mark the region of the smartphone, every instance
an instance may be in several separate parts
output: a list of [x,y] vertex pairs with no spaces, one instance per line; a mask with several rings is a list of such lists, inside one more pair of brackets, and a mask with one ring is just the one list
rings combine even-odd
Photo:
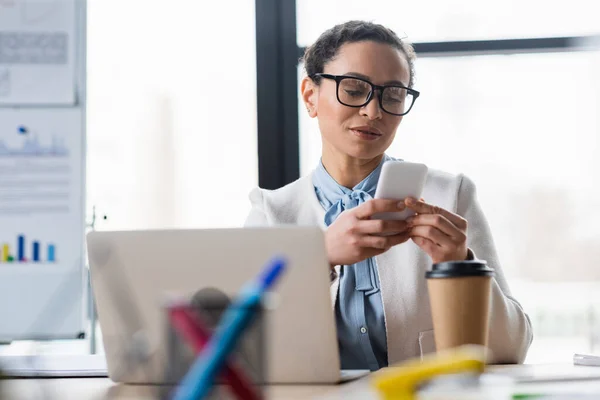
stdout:
[[[392,199],[400,201],[408,197],[412,197],[420,200],[427,176],[428,169],[425,164],[407,162],[403,161],[388,161],[383,164],[375,195],[375,199]],[[415,214],[413,210],[406,208],[405,210],[397,212],[376,213],[371,219],[398,220],[404,220]]]

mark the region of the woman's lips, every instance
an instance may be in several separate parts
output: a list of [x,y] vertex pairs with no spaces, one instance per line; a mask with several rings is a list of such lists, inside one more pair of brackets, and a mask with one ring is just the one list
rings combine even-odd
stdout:
[[361,139],[366,140],[373,141],[371,140],[376,140],[382,136],[381,134],[376,133],[365,130],[359,129],[350,129],[350,130],[353,134]]

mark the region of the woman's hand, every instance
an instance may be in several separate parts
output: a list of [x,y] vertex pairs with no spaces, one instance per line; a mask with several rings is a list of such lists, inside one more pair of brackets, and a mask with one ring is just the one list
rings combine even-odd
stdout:
[[432,205],[426,203],[422,200],[418,200],[408,197],[405,201],[406,206],[418,214],[407,219],[411,239],[424,251],[432,258],[433,263],[448,261],[453,261],[464,260],[468,257],[467,240],[467,220],[442,208]]
[[405,209],[405,205],[402,201],[383,199],[372,199],[352,209],[342,212],[338,217],[328,228],[325,233],[325,243],[329,262],[332,267],[336,265],[349,265],[380,254],[386,251],[393,246],[403,243],[410,238],[406,221],[389,221],[370,218],[375,214],[382,212],[388,212],[401,211]]

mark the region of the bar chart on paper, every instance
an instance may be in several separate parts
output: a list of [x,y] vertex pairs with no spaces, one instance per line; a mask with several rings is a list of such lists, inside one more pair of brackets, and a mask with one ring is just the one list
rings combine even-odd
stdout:
[[82,217],[83,208],[81,190],[82,168],[79,163],[82,141],[78,132],[81,119],[75,119],[70,123],[64,123],[67,110],[42,112],[29,110],[17,111],[0,111],[0,270],[6,271],[23,266],[47,266],[47,270],[63,271],[76,264],[81,255],[83,222]]
[[3,240],[3,238],[0,238],[0,264],[5,263],[11,263],[16,264],[25,263],[48,264],[53,264],[57,262],[56,253],[57,255],[56,246],[53,242],[43,242],[34,238],[30,239],[25,234],[20,234],[12,242]]
[[[36,337],[75,337],[82,330],[82,309],[83,283],[85,215],[84,176],[85,168],[81,112],[76,109],[9,109],[0,107],[0,340]],[[38,322],[38,316],[43,315],[48,304],[52,304],[52,314],[61,323],[56,323],[51,319]],[[19,299],[17,312],[7,305],[10,299]],[[57,298],[65,302],[56,306]]]

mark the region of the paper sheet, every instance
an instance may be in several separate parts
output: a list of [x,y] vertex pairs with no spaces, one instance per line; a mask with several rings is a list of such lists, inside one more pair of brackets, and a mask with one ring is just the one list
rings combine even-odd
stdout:
[[11,377],[107,377],[107,367],[104,355],[28,355],[18,356],[0,356],[0,367],[5,375]]
[[0,0],[0,105],[66,105],[75,103],[76,78],[75,71],[75,52],[76,0]]

